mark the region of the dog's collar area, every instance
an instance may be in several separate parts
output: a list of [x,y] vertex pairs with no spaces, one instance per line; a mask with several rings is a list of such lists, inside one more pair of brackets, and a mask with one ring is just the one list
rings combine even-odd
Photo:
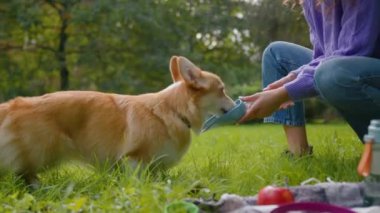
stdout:
[[180,114],[178,114],[179,117],[185,125],[189,128],[191,128],[191,124],[189,120],[184,116]]

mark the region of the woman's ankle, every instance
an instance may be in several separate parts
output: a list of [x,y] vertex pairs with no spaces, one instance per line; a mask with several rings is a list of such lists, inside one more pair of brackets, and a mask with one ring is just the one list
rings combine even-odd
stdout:
[[296,156],[304,156],[313,154],[313,146],[307,145],[309,146],[303,147],[299,147],[291,149],[289,147],[289,154]]
[[313,146],[309,146],[304,152],[296,154],[287,149],[288,150],[286,150],[281,154],[284,156],[294,158],[294,157],[298,157],[311,156],[313,153]]
[[284,126],[284,130],[287,138],[288,148],[289,150],[293,155],[300,156],[307,154],[309,154],[312,149],[309,145],[307,139],[306,130],[305,126]]

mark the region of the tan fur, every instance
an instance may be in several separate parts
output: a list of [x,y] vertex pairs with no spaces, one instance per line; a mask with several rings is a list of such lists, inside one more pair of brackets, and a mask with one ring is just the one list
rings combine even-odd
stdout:
[[169,168],[179,161],[190,145],[190,130],[187,125],[188,121],[195,132],[199,132],[202,123],[208,113],[221,113],[233,107],[235,103],[224,93],[222,81],[216,75],[201,70],[185,58],[172,56],[170,67],[174,83],[160,92],[133,96],[87,91],[68,91],[52,93],[37,97],[19,97],[0,105],[0,169],[10,170],[23,175],[27,179],[35,179],[37,172],[67,158],[79,158],[89,162],[116,162],[126,156],[131,162],[147,164],[153,160],[159,158],[159,165],[163,168]]

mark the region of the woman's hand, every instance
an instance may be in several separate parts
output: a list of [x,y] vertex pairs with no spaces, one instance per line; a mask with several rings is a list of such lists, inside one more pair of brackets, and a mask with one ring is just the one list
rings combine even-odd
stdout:
[[270,84],[262,90],[264,91],[250,96],[240,98],[247,103],[247,110],[245,115],[240,119],[239,123],[241,123],[253,119],[266,117],[270,115],[275,111],[279,109],[285,109],[295,104],[291,101],[286,90],[283,85],[293,80],[297,77],[296,74],[291,72],[286,76]]
[[[283,86],[285,84],[289,82],[294,80],[297,76],[295,73],[290,72],[288,75],[270,84],[262,90],[265,91],[275,89],[276,89]],[[286,102],[281,104],[279,107],[279,109],[285,109],[294,105],[294,102],[291,100],[290,100]]]
[[287,92],[285,88],[281,86],[275,89],[266,90],[255,94],[250,96],[242,97],[241,100],[245,101],[247,105],[247,110],[245,115],[240,119],[239,123],[240,123],[257,118],[262,118],[270,115],[282,106],[288,104],[290,100]]
[[283,86],[285,84],[289,82],[294,80],[297,76],[295,73],[290,72],[288,75],[270,84],[262,90],[264,91],[269,90],[276,89]]

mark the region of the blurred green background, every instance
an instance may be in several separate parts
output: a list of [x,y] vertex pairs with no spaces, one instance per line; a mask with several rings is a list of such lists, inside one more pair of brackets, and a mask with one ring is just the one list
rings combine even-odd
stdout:
[[[158,91],[171,83],[168,65],[171,55],[182,55],[188,58],[203,69],[219,74],[226,83],[229,93],[234,99],[241,95],[249,95],[261,89],[261,55],[263,50],[270,42],[278,40],[289,41],[310,47],[308,30],[300,8],[283,5],[281,0],[101,0],[0,0],[0,101],[5,101],[17,96],[31,96],[59,90],[96,90],[108,92],[135,94]],[[307,100],[306,110],[308,120],[330,121],[336,119],[336,112],[317,99]]]

